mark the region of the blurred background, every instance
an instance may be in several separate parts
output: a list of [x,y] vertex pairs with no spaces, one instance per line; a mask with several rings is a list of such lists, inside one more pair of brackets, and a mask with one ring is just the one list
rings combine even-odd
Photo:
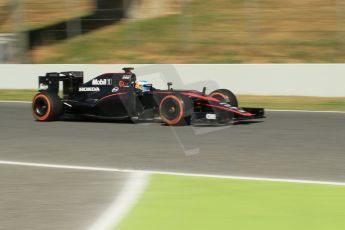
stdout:
[[292,0],[288,1],[274,0],[110,0],[52,0],[48,1],[38,0],[0,0],[0,63],[306,63],[340,63],[345,61],[345,2],[340,0]]

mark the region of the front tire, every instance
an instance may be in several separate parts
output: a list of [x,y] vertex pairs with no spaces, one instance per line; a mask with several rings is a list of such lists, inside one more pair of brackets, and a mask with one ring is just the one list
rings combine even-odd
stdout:
[[233,94],[230,90],[224,89],[219,89],[210,93],[209,96],[217,99],[222,102],[225,102],[229,104],[234,107],[238,107],[238,101],[234,93]]
[[159,108],[159,113],[162,120],[165,124],[173,126],[177,126],[190,125],[191,123],[192,107],[193,109],[192,104],[190,98],[178,95],[169,95],[165,97],[164,97],[160,103]]
[[[209,96],[214,98],[220,101],[220,102],[224,102],[229,104],[234,107],[238,107],[238,101],[236,97],[230,90],[224,89],[218,89],[209,94]],[[234,117],[234,114],[230,112],[218,109],[213,110],[216,114],[217,118],[217,122],[220,124],[226,124],[232,121]]]
[[52,93],[45,92],[41,92],[36,95],[33,100],[32,105],[32,110],[34,118],[38,121],[53,121],[58,119],[61,115],[63,111],[63,105],[60,98],[56,94]]

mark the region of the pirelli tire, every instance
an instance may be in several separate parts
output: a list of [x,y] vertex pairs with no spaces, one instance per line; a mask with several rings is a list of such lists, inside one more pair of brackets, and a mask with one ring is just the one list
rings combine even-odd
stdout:
[[[224,102],[229,104],[234,107],[238,107],[238,101],[236,97],[230,90],[224,89],[219,89],[210,93],[209,96],[217,99],[221,102]],[[218,109],[214,109],[214,111],[216,114],[217,118],[217,122],[220,124],[226,124],[232,121],[234,117],[234,115],[233,113]]]
[[230,90],[224,89],[217,89],[209,94],[209,96],[217,99],[221,101],[221,102],[225,102],[230,104],[230,105],[234,107],[238,107],[238,102],[237,98],[234,93],[233,94]]
[[192,112],[193,108],[191,99],[188,97],[181,95],[166,95],[161,101],[159,107],[159,114],[162,120],[166,125],[173,126],[181,126],[190,125],[191,123]]
[[32,102],[32,110],[34,118],[38,121],[44,122],[47,121],[54,121],[59,119],[63,112],[63,105],[59,96],[53,93],[46,92],[42,92],[37,94],[36,94]]

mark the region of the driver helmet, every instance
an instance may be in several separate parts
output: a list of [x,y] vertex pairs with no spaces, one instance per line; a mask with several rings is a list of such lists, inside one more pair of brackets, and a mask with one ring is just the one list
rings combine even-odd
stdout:
[[139,80],[141,81],[138,81],[135,87],[137,89],[141,90],[143,92],[150,92],[152,87],[152,83],[151,85],[148,81],[144,80]]

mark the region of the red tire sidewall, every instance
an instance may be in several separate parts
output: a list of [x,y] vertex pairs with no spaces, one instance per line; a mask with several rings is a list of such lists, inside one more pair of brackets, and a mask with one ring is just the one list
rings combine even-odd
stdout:
[[208,96],[210,96],[217,99],[215,96],[217,96],[217,95],[222,97],[222,98],[228,102],[229,100],[230,102],[230,98],[224,94],[223,94],[219,92],[215,92],[213,93],[212,93]]
[[[50,100],[46,95],[42,94],[38,94],[38,96],[37,94],[33,100],[32,108],[33,114],[33,115],[36,119],[40,121],[44,121],[48,120],[49,117],[51,113],[51,109],[52,109]],[[36,100],[40,98],[43,98],[47,103],[48,107],[47,112],[44,116],[38,116],[35,111]]]
[[[175,125],[179,123],[183,118],[184,110],[185,110],[184,107],[183,102],[177,96],[173,95],[169,95],[165,97],[164,97],[161,102],[159,108],[160,114],[163,121],[169,125]],[[180,108],[180,110],[179,114],[177,118],[173,120],[169,120],[162,116],[162,106],[165,101],[169,99],[172,99],[176,101],[178,104]]]

